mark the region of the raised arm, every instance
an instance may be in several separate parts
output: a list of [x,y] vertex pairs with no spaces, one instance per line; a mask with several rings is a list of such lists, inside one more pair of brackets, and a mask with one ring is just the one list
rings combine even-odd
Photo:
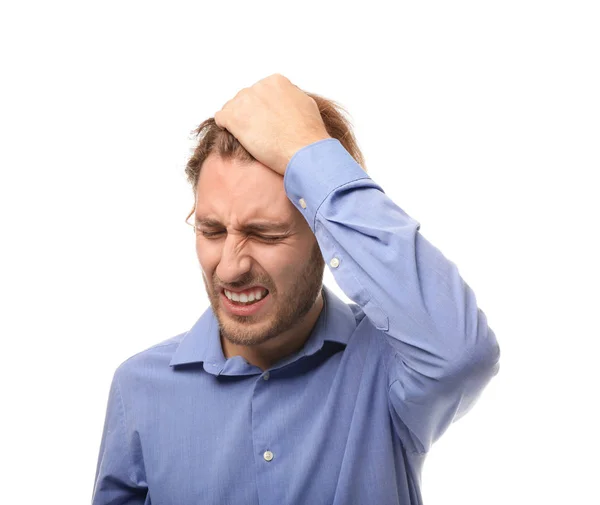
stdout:
[[291,201],[307,220],[338,283],[350,299],[355,301],[389,344],[389,391],[390,411],[399,435],[413,452],[425,453],[450,424],[469,410],[487,383],[499,370],[499,346],[483,312],[479,309],[473,292],[460,276],[457,267],[419,233],[420,225],[384,194],[383,190],[361,168],[339,142],[328,135],[315,101],[281,75],[274,74],[241,91],[215,115],[216,124],[229,130],[256,159],[284,177],[285,190]]
[[468,411],[491,378],[498,372],[499,348],[494,334],[487,324],[486,316],[478,307],[474,293],[461,277],[457,267],[420,234],[420,224],[395,204],[361,168],[336,139],[325,139],[304,147],[294,155],[286,169],[284,183],[289,198],[304,216],[317,238],[326,262],[342,290],[362,308],[367,318],[386,335],[392,357],[389,381],[390,404],[401,436],[408,437],[414,452],[426,452],[452,422]]

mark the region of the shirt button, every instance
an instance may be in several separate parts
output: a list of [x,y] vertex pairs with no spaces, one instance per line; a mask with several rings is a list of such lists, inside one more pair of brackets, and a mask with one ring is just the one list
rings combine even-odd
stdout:
[[268,371],[263,374],[263,380],[268,381],[270,377],[270,373]]
[[270,451],[265,451],[263,455],[264,459],[268,462],[270,462],[273,458],[274,457],[272,452]]
[[330,260],[330,266],[334,268],[336,268],[339,266],[340,262],[338,258],[335,257]]
[[307,207],[305,200],[302,197],[299,201],[300,206],[304,209]]

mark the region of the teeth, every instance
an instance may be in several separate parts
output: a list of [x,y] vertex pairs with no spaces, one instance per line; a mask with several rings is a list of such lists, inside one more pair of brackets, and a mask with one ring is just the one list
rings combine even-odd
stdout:
[[254,290],[256,291],[252,291],[248,294],[244,293],[240,294],[228,291],[229,290],[224,290],[225,294],[228,299],[238,302],[243,303],[248,303],[260,300],[267,294],[267,290],[259,289]]

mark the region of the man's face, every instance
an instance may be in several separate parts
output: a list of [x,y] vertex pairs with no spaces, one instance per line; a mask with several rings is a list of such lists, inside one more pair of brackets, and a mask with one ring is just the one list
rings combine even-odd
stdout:
[[[312,307],[322,288],[324,261],[314,235],[304,218],[292,204],[285,194],[282,177],[259,162],[241,163],[236,160],[224,160],[212,153],[203,163],[196,190],[196,248],[207,293],[223,337],[238,345],[254,345],[262,343],[297,325]],[[267,290],[267,294],[258,301],[243,304],[244,298],[240,292],[247,295]],[[252,224],[268,225],[277,224],[281,226],[276,229],[250,228]],[[234,298],[241,297],[240,301],[230,300],[227,293]]]

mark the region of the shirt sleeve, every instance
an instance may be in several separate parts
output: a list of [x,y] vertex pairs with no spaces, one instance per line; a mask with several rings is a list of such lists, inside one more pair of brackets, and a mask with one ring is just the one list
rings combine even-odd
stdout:
[[148,491],[145,479],[139,439],[133,430],[128,429],[126,414],[119,387],[118,375],[118,369],[111,384],[105,421],[100,448],[92,500],[92,505],[135,505],[149,504]]
[[425,454],[451,423],[469,411],[490,379],[498,373],[500,351],[494,333],[488,326],[485,314],[478,308],[474,293],[461,277],[455,264],[450,261],[420,233],[420,224],[394,203],[349,154],[337,139],[325,139],[300,149],[289,162],[284,177],[284,186],[289,199],[304,216],[315,234],[323,255],[337,283],[349,298],[358,304],[373,325],[387,336],[389,405],[396,430],[410,451]]

